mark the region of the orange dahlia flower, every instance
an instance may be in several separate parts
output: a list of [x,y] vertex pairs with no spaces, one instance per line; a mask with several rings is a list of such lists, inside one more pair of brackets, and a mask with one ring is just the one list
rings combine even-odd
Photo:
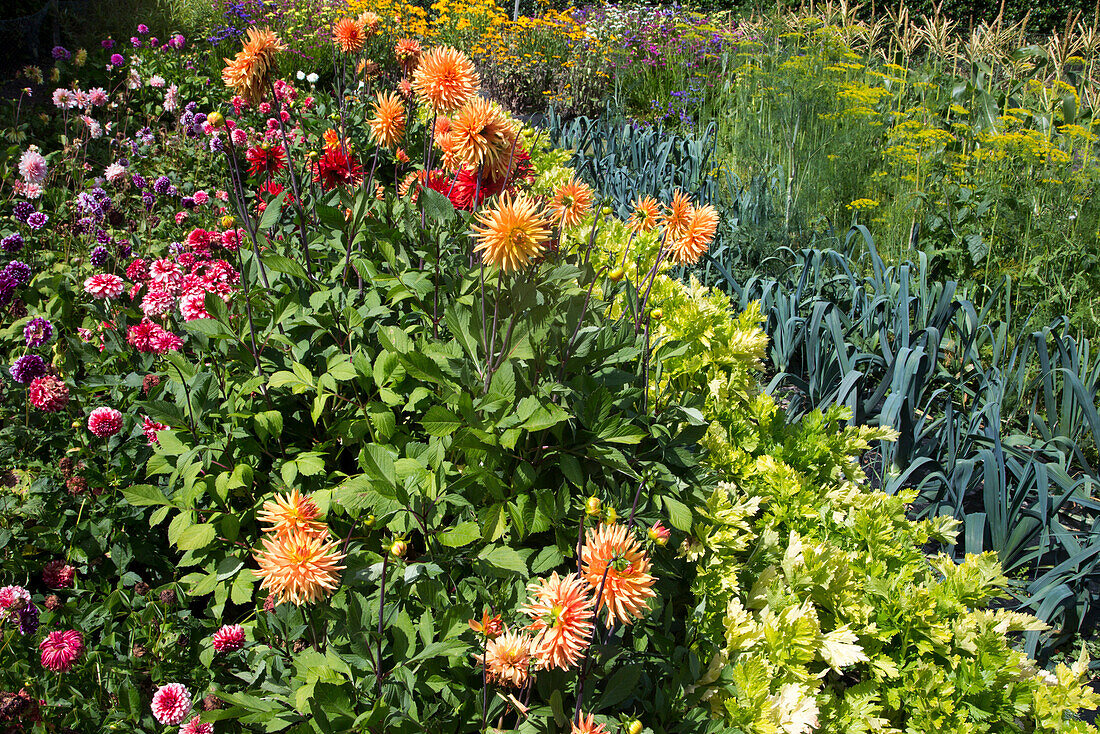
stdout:
[[607,731],[604,725],[596,723],[594,719],[594,715],[590,713],[586,716],[580,715],[577,721],[572,723],[571,728],[571,734],[606,734]]
[[522,688],[527,682],[532,662],[532,641],[529,636],[520,632],[514,632],[506,629],[501,635],[487,642],[484,655],[473,657],[485,668],[488,681],[500,685]]
[[355,54],[362,50],[365,44],[367,37],[364,23],[360,19],[342,18],[335,23],[332,32],[334,44],[345,54]]
[[660,222],[665,228],[667,241],[672,242],[683,234],[688,222],[693,206],[687,196],[682,191],[678,190],[674,192],[672,201],[669,205],[667,210],[660,218]]
[[267,29],[248,28],[247,37],[242,50],[238,52],[233,60],[225,59],[226,65],[222,72],[224,84],[252,104],[257,104],[262,100],[271,81],[271,77],[274,71],[276,54],[286,49],[274,33]]
[[459,108],[478,92],[480,82],[479,77],[471,61],[461,52],[453,48],[444,46],[433,48],[422,56],[413,75],[412,88],[420,100],[431,109],[434,114],[449,114]]
[[592,189],[586,184],[577,180],[574,176],[568,182],[557,189],[548,207],[555,220],[560,222],[563,228],[573,227],[581,223],[590,211],[593,193]]
[[377,144],[384,147],[395,147],[404,134],[406,124],[405,105],[400,96],[392,91],[387,93],[379,93],[373,106],[374,114],[367,120],[372,140]]
[[537,669],[559,668],[564,670],[573,667],[579,662],[592,634],[594,612],[589,586],[574,573],[559,578],[556,572],[549,577],[528,586],[529,598],[526,605],[519,611],[531,617],[532,622],[527,629],[535,633],[532,643]]
[[716,233],[719,217],[713,206],[708,205],[692,210],[683,234],[671,245],[671,252],[676,262],[680,264],[692,264],[698,261],[699,257],[706,252]]
[[655,596],[652,586],[655,580],[649,573],[650,563],[648,556],[628,527],[616,524],[602,525],[588,530],[585,544],[581,550],[581,572],[599,599],[599,610],[608,609],[609,619],[628,625],[645,612],[647,599]]
[[340,134],[335,129],[329,128],[323,133],[324,144],[326,149],[333,149],[342,147]]
[[495,103],[480,97],[475,97],[460,108],[451,121],[449,133],[450,150],[456,163],[475,169],[482,168],[483,174],[489,178],[497,178],[505,173],[511,156],[515,150],[517,132],[513,124]]
[[494,639],[502,634],[504,630],[502,623],[501,616],[497,615],[490,616],[488,611],[484,611],[481,620],[473,619],[468,620],[469,627],[479,635],[483,635],[490,639]]
[[310,497],[301,495],[296,488],[284,496],[276,495],[275,499],[265,502],[261,512],[256,516],[259,522],[270,525],[265,531],[281,536],[299,531],[311,534],[327,535],[327,525],[317,521],[321,514],[320,510]]
[[379,28],[381,20],[380,16],[373,12],[369,11],[362,13],[357,17],[357,21],[364,26],[365,30],[371,35],[377,32]]
[[289,534],[262,539],[264,550],[255,553],[254,557],[260,567],[256,574],[262,579],[261,588],[268,588],[279,602],[300,605],[318,601],[328,596],[337,588],[344,555],[338,552],[336,539],[326,540],[321,536],[300,531],[294,531]]
[[480,226],[474,227],[476,245],[474,251],[480,253],[484,261],[507,272],[518,269],[542,252],[549,240],[550,231],[543,213],[534,201],[522,193],[514,197],[505,191],[501,196],[495,207],[483,211],[476,219]]
[[659,203],[652,196],[647,196],[637,200],[634,205],[634,209],[628,222],[631,229],[636,232],[648,232],[652,230],[657,226],[660,215]]
[[416,66],[421,56],[421,46],[419,42],[413,39],[407,38],[401,38],[395,42],[394,52],[396,59],[400,62],[407,72]]

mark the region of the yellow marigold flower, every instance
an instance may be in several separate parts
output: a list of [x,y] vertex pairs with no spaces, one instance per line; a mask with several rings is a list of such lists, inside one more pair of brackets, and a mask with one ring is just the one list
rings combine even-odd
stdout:
[[629,528],[623,525],[602,525],[588,530],[585,543],[581,551],[581,568],[582,574],[599,598],[599,609],[607,609],[610,620],[628,624],[641,616],[646,609],[647,599],[655,597],[652,587],[656,579],[649,574],[650,563],[648,555],[633,536]]
[[665,228],[667,237],[670,242],[675,240],[682,235],[690,217],[693,206],[685,194],[681,190],[674,191],[672,202],[668,206],[667,210],[660,218],[660,222]]
[[406,119],[404,102],[396,92],[378,93],[373,107],[374,113],[368,120],[371,138],[376,144],[386,147],[393,147],[400,141],[405,131]]
[[527,683],[532,663],[532,639],[521,632],[514,632],[506,629],[501,635],[488,641],[483,655],[475,655],[475,660],[485,668],[488,681],[499,685],[521,688]]
[[295,531],[286,535],[264,538],[263,543],[264,549],[253,556],[259,565],[258,576],[262,579],[261,588],[268,588],[280,603],[292,603],[298,606],[318,601],[328,596],[337,588],[339,581],[339,571],[345,567],[340,563],[344,557],[337,549],[337,540],[325,540],[322,536],[299,531]]
[[297,531],[323,535],[327,534],[326,524],[317,521],[321,514],[320,510],[310,497],[301,495],[296,488],[289,493],[264,503],[262,510],[256,517],[259,522],[270,525],[265,531],[279,535],[284,535]]
[[227,65],[223,70],[222,75],[225,85],[253,104],[259,104],[270,84],[275,67],[275,55],[286,49],[274,33],[267,29],[248,28],[248,37],[241,50],[233,60],[225,59]]
[[682,234],[671,244],[671,252],[673,257],[678,264],[692,264],[698,261],[699,257],[707,250],[715,235],[719,218],[714,206],[708,205],[692,209]]
[[495,179],[504,174],[516,146],[516,128],[495,103],[481,97],[475,97],[460,108],[451,121],[449,133],[449,150],[457,163],[476,169],[481,167],[485,176]]
[[364,25],[360,20],[349,18],[343,18],[335,23],[332,34],[334,43],[343,53],[348,54],[358,53],[364,46],[367,38]]
[[525,194],[521,193],[513,198],[508,192],[504,192],[495,206],[480,213],[476,219],[480,225],[474,227],[475,243],[474,251],[480,254],[486,263],[499,267],[506,272],[518,269],[543,251],[550,237],[549,227],[539,206]]
[[465,55],[456,49],[444,46],[432,49],[423,55],[413,75],[412,87],[421,101],[431,109],[434,114],[449,114],[459,108],[477,93],[480,83],[479,77],[473,65]]
[[535,633],[532,643],[537,669],[559,668],[565,670],[574,666],[579,662],[592,634],[594,611],[589,588],[583,580],[573,573],[560,577],[555,573],[528,586],[529,598],[526,605],[520,611],[533,619],[527,629]]
[[629,225],[632,230],[636,232],[648,232],[652,230],[657,226],[660,215],[659,203],[651,195],[637,200],[634,205],[634,209],[629,220]]
[[557,189],[548,207],[555,221],[560,222],[563,228],[573,227],[581,223],[590,211],[593,193],[592,189],[586,184],[572,177],[569,181]]

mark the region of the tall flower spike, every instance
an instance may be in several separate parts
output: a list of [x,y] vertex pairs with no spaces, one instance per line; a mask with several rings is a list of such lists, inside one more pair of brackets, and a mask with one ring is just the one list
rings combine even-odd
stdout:
[[676,262],[680,264],[694,264],[702,254],[706,252],[715,235],[719,218],[717,213],[713,206],[705,205],[692,211],[682,234],[671,246],[671,252]]
[[593,629],[593,604],[587,584],[574,573],[560,578],[556,572],[550,576],[528,586],[529,597],[527,605],[519,611],[531,617],[532,623],[526,628],[534,633],[532,648],[537,660],[536,665],[538,669],[559,668],[565,670],[578,664],[587,645]]
[[498,267],[507,272],[518,269],[543,251],[548,241],[550,233],[542,212],[535,202],[522,193],[513,198],[506,191],[501,196],[496,206],[481,213],[477,219],[480,226],[474,226],[475,242],[475,252],[480,253],[485,262]]
[[222,75],[225,85],[252,104],[257,104],[263,99],[275,70],[275,60],[276,54],[286,49],[274,33],[268,29],[249,28],[247,38],[242,49],[233,60],[225,59],[227,65],[223,70]]
[[647,599],[655,596],[652,586],[655,580],[649,572],[651,562],[628,526],[614,524],[601,526],[587,530],[585,545],[581,548],[581,568],[583,576],[599,599],[599,609],[608,611],[610,620],[629,625],[646,611]]
[[406,123],[405,104],[401,97],[395,92],[379,93],[373,106],[374,115],[368,121],[371,138],[376,144],[387,148],[396,146],[404,134]]
[[471,61],[461,52],[453,48],[444,46],[433,48],[421,57],[413,75],[412,88],[422,102],[429,107],[434,114],[449,114],[459,108],[477,93],[480,83],[479,77]]
[[298,531],[323,536],[327,535],[327,525],[316,520],[322,514],[312,498],[303,495],[295,488],[289,493],[264,503],[262,511],[257,515],[257,520],[270,526],[266,530],[276,535],[286,535]]
[[298,531],[286,535],[263,539],[264,550],[256,553],[255,558],[260,567],[257,574],[262,580],[261,587],[270,589],[280,603],[291,603],[298,605],[319,601],[334,592],[339,582],[339,571],[345,567],[340,563],[344,557],[337,549],[337,541],[324,539],[320,536]]

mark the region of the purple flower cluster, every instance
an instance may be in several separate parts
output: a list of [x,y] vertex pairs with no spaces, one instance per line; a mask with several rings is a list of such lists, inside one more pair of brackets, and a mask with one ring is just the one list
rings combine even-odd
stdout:
[[61,46],[56,46],[50,51],[54,60],[69,60],[71,57],[71,53],[65,48]]
[[41,317],[35,317],[30,320],[24,329],[24,336],[27,347],[37,347],[48,341],[53,335],[53,326],[49,321]]
[[43,376],[47,373],[46,364],[43,358],[36,354],[30,354],[17,358],[9,369],[12,379],[24,385],[29,384],[35,379]]
[[29,202],[25,201],[19,201],[14,205],[13,215],[16,220],[22,223],[26,223],[29,216],[35,212],[34,206]]
[[90,261],[93,266],[98,269],[104,269],[108,263],[109,255],[107,248],[101,245],[97,245],[91,252],[89,258]]
[[153,189],[155,193],[162,196],[168,194],[171,183],[167,176],[162,175],[156,179],[153,185]]
[[44,226],[48,221],[48,215],[42,212],[35,211],[26,218],[26,223],[32,230],[37,230]]
[[0,240],[0,249],[9,254],[15,254],[21,251],[25,243],[21,233],[13,233]]

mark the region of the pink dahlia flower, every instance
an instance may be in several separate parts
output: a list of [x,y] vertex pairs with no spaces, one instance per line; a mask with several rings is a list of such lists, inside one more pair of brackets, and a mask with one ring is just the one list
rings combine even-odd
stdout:
[[158,722],[165,725],[177,725],[182,723],[190,711],[192,704],[191,694],[185,686],[179,683],[170,683],[158,688],[153,697],[151,705],[152,711]]
[[121,277],[113,274],[102,273],[90,277],[85,281],[84,286],[85,291],[95,298],[102,299],[115,299],[124,291],[124,282]]
[[168,426],[153,420],[149,416],[145,416],[143,422],[142,430],[150,446],[155,445],[159,445],[159,441],[157,435],[161,430],[166,430]]
[[180,728],[179,734],[212,734],[214,730],[212,723],[202,722],[199,716],[195,716]]
[[43,582],[49,587],[53,589],[67,588],[72,586],[75,575],[75,569],[61,560],[54,560],[45,564],[42,573]]
[[40,644],[41,656],[41,664],[46,668],[55,672],[64,672],[69,670],[77,660],[84,649],[82,636],[80,632],[73,630],[51,632]]
[[48,168],[46,160],[41,154],[35,146],[32,146],[22,154],[18,167],[19,172],[25,182],[33,184],[40,184],[44,182],[48,173]]
[[225,625],[215,632],[212,639],[214,649],[219,652],[231,652],[239,649],[244,645],[245,639],[244,628],[238,624],[233,625]]
[[28,591],[24,588],[20,586],[7,586],[0,589],[0,612],[5,612],[15,606],[20,599],[23,603],[20,607],[30,602],[31,597]]
[[117,410],[107,407],[100,407],[93,410],[89,416],[88,423],[88,428],[92,433],[101,438],[108,438],[118,433],[122,427],[122,414]]
[[52,375],[46,375],[34,379],[29,386],[28,399],[33,406],[44,412],[55,412],[61,410],[68,404],[69,392],[64,382]]

